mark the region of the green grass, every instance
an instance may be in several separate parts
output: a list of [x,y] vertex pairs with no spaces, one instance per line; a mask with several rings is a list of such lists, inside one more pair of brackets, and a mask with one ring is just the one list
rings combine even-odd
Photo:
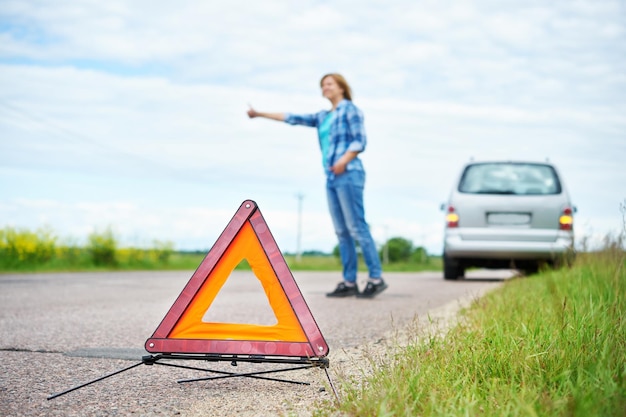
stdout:
[[[191,252],[173,252],[169,254],[166,261],[160,261],[151,256],[138,255],[141,251],[131,249],[130,254],[136,256],[117,256],[115,265],[95,265],[86,251],[77,249],[72,255],[68,255],[66,250],[62,256],[53,257],[45,262],[38,262],[0,263],[0,273],[18,272],[22,273],[35,272],[89,272],[119,270],[195,270],[204,259],[207,253]],[[291,271],[341,271],[341,263],[339,259],[333,256],[304,256],[298,261],[294,255],[286,255],[285,259]],[[409,262],[403,262],[391,263],[383,266],[384,272],[411,272],[431,270],[441,270],[441,259],[437,257],[428,257],[423,263]],[[245,260],[235,269],[244,270],[250,270],[249,266]],[[368,271],[361,259],[358,270]],[[123,249],[117,251],[124,253]]]
[[[332,256],[302,256],[301,260],[297,261],[295,256],[286,254],[285,259],[290,269],[300,271],[341,271],[342,267],[339,258]],[[427,257],[424,262],[396,262],[383,265],[383,272],[411,272],[435,270],[442,270],[442,263],[440,257]],[[363,272],[368,271],[362,259],[359,259],[359,270]]]
[[65,272],[86,272],[136,270],[195,270],[206,255],[202,254],[174,252],[168,255],[166,262],[144,252],[150,252],[135,249],[128,251],[117,251],[125,255],[116,257],[115,264],[98,265],[94,263],[92,258],[86,250],[76,249],[72,255],[68,255],[66,250],[62,256],[53,257],[45,262],[18,262],[7,263],[0,262],[0,273]]
[[[95,231],[89,234],[86,243],[80,245],[72,238],[59,238],[53,230],[46,228],[31,230],[6,227],[0,229],[0,272],[38,272],[136,270],[194,270],[199,266],[206,254],[201,252],[175,252],[172,243],[155,240],[149,248],[120,247],[116,237],[110,227],[102,231]],[[330,271],[341,271],[341,264],[338,257],[318,255],[310,253],[298,259],[292,255],[285,255],[286,262],[292,270]],[[433,269],[441,269],[441,260],[436,257],[430,257],[421,249],[420,256],[406,262],[397,262],[385,265],[385,271],[417,271]],[[245,260],[236,269],[250,269]],[[366,270],[362,260],[360,260],[359,270]]]
[[464,314],[461,322],[443,338],[433,335],[427,335],[392,354],[382,363],[377,363],[373,375],[360,383],[350,379],[339,382],[342,400],[339,405],[330,403],[316,411],[315,415],[380,416],[626,416],[626,265],[624,251],[615,248],[599,253],[582,255],[571,269],[549,271],[527,278],[514,279],[479,300]]

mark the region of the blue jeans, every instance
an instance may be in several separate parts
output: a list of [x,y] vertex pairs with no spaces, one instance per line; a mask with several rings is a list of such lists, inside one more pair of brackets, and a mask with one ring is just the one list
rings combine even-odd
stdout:
[[330,213],[339,242],[339,248],[343,269],[343,277],[345,281],[356,282],[358,261],[355,242],[358,242],[360,247],[371,278],[379,278],[383,275],[378,253],[368,225],[365,220],[363,200],[363,194],[365,179],[365,171],[356,171],[347,171],[341,175],[328,177],[326,189]]

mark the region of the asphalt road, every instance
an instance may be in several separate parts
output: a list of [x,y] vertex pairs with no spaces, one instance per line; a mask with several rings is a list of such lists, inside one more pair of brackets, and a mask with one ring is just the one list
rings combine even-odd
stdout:
[[[193,384],[175,384],[181,376],[199,377],[192,371],[182,373],[167,367],[146,366],[122,374],[52,400],[45,399],[50,395],[126,367],[142,360],[144,341],[151,336],[191,276],[191,271],[172,272],[139,272],[0,275],[0,415],[194,415],[193,409],[206,415],[266,415],[283,412],[298,412],[300,398],[321,391],[322,380],[313,381],[308,391],[285,384],[237,378]],[[390,330],[403,328],[418,320],[426,320],[430,311],[468,297],[477,297],[485,291],[498,285],[512,274],[507,271],[472,271],[466,280],[444,281],[440,272],[420,273],[389,273],[385,276],[390,288],[375,299],[329,299],[324,294],[332,290],[340,278],[338,273],[316,272],[294,272],[295,279],[330,349],[331,371],[336,354],[388,337]],[[204,318],[214,321],[259,324],[271,324],[273,316],[261,287],[251,272],[234,271]],[[252,394],[260,390],[278,403],[278,408],[258,407],[259,397]],[[304,378],[316,378],[307,373]]]

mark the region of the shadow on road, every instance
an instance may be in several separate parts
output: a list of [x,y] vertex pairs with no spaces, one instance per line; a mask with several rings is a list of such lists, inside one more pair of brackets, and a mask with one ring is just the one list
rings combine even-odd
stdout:
[[[459,282],[502,282],[507,280],[510,278],[504,278],[484,277],[467,277],[456,281]],[[456,282],[452,280],[451,280],[450,282]]]

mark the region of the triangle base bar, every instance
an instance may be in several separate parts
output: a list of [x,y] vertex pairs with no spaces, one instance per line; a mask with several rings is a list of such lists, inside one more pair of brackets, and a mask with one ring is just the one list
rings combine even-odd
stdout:
[[233,355],[211,354],[158,354],[154,355],[147,355],[142,358],[143,362],[149,365],[161,359],[178,360],[200,360],[208,362],[230,362],[265,363],[288,364],[309,364],[314,367],[327,368],[329,365],[329,359],[326,357],[320,358],[316,357],[308,358],[282,357],[267,357],[260,355],[243,355],[237,354]]
[[152,338],[147,340],[146,345],[146,349],[151,353],[159,353],[163,352],[174,353],[200,353],[220,354],[277,356],[301,357],[305,358],[320,357],[309,343],[303,343],[272,341],[246,341],[224,340],[180,339],[158,339]]

